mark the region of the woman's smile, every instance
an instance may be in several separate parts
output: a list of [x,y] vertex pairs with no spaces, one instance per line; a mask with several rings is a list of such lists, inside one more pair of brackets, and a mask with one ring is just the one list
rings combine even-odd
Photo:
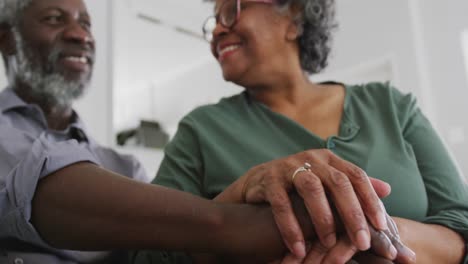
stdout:
[[233,43],[229,44],[218,45],[217,50],[218,60],[220,63],[222,62],[228,57],[237,51],[241,46],[242,45],[238,43],[236,44],[231,44]]

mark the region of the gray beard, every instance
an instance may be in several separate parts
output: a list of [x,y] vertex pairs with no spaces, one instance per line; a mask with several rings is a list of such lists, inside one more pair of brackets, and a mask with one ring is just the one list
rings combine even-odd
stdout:
[[[31,96],[39,101],[51,106],[70,107],[73,101],[79,98],[84,94],[85,88],[89,82],[83,83],[79,81],[68,81],[59,73],[45,70],[38,66],[32,64],[32,58],[28,58],[27,54],[33,54],[30,48],[26,46],[21,34],[15,29],[12,30],[17,44],[17,53],[9,58],[9,65],[8,78],[10,82],[15,88],[18,81],[29,86],[30,90]],[[53,67],[50,65],[55,65],[58,59],[60,51],[55,47],[47,59],[47,67]]]

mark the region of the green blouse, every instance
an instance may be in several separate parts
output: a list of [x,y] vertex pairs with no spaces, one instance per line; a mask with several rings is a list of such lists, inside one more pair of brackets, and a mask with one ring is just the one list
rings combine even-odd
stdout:
[[[351,162],[365,170],[368,175],[388,182],[392,187],[392,193],[383,201],[390,215],[446,226],[461,234],[468,242],[468,190],[461,174],[440,138],[417,106],[415,98],[411,95],[404,95],[386,83],[373,83],[364,85],[347,86],[344,107],[338,136],[333,136],[323,140],[292,120],[271,110],[263,104],[253,100],[246,92],[229,98],[224,98],[217,104],[199,107],[183,118],[174,139],[165,147],[165,156],[154,183],[189,192],[209,199],[213,198],[253,166],[309,149],[327,148],[342,158]],[[463,263],[468,263],[467,257]]]

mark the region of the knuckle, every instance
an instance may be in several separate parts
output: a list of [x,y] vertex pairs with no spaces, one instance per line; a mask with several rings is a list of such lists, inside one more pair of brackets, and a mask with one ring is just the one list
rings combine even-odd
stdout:
[[266,163],[261,163],[263,164],[260,164],[254,167],[253,169],[257,171],[264,171],[268,168],[267,167]]
[[334,229],[334,220],[333,215],[325,213],[323,213],[321,214],[313,219],[313,220],[316,224],[321,226],[323,230],[321,231],[325,231],[325,228],[323,227],[332,227],[330,228]]
[[352,187],[352,185],[348,177],[343,173],[339,171],[334,170],[330,172],[330,177],[333,184],[337,187],[341,189],[351,189]]
[[376,214],[381,211],[381,207],[377,196],[376,196],[374,192],[370,191],[371,192],[365,191],[367,192],[360,193],[359,196],[361,198],[363,206],[365,207],[366,212],[373,215],[374,214]]
[[329,156],[334,155],[332,151],[328,149],[322,149],[323,152]]
[[356,181],[362,182],[366,182],[368,181],[368,177],[365,171],[358,167],[353,166],[350,170],[349,173],[350,178],[351,178]]
[[288,213],[290,211],[290,207],[288,205],[284,204],[277,204],[273,206],[272,205],[272,209],[274,213],[278,215],[278,214],[281,215]]
[[289,198],[282,195],[274,195],[270,197],[269,201],[272,206],[272,209],[277,213],[282,213],[289,212],[291,209]]
[[272,170],[267,169],[264,174],[263,180],[265,184],[265,185],[269,186],[273,185],[273,186],[280,181],[280,177],[278,177],[278,174],[274,171],[270,171]]
[[317,197],[325,195],[325,191],[323,187],[322,183],[318,177],[306,175],[309,177],[300,177],[300,181],[298,181],[299,186],[297,188],[302,195],[303,193],[303,196],[308,196]]
[[325,149],[315,149],[313,150],[312,150],[308,153],[311,158],[318,160],[323,160],[327,161],[333,155],[334,155],[331,150]]
[[357,224],[356,228],[359,230],[367,228],[367,226],[364,215],[361,209],[360,208],[356,208],[351,210],[348,212],[348,220],[352,221],[352,222]]

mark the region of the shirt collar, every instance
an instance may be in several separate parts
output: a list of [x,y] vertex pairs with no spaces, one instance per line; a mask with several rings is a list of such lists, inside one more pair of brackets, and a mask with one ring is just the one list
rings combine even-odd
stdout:
[[18,97],[11,87],[6,87],[0,94],[0,113],[4,113],[15,108],[19,108],[28,107],[28,104]]
[[[6,112],[17,109],[21,109],[34,107],[38,111],[40,111],[42,115],[44,115],[41,109],[35,105],[29,104],[22,100],[15,92],[11,87],[6,87],[0,94],[0,113],[3,114]],[[88,135],[84,123],[77,113],[73,109],[72,118],[72,122],[69,126],[65,131],[70,131],[70,129],[77,129],[81,138],[89,143],[93,143],[91,139]],[[46,128],[48,126],[45,124]]]

